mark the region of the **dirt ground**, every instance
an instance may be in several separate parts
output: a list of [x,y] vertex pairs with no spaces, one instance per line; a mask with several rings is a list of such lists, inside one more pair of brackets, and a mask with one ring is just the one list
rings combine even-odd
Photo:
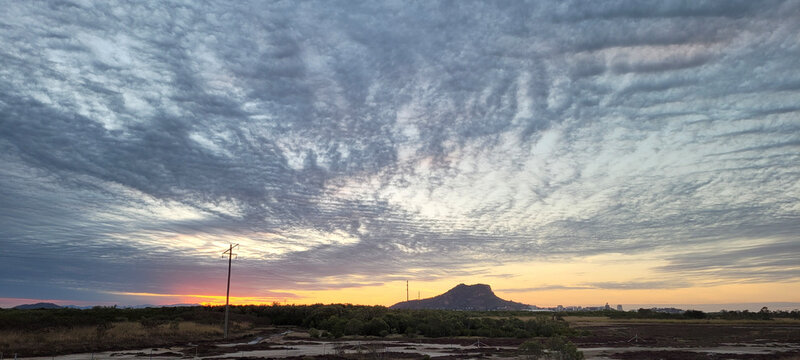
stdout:
[[629,346],[633,344],[655,347],[699,347],[718,346],[734,343],[764,344],[777,343],[789,343],[800,344],[800,322],[794,323],[765,323],[761,322],[745,323],[724,323],[712,322],[708,323],[694,322],[653,322],[649,323],[637,321],[607,321],[603,322],[573,322],[572,327],[587,333],[587,335],[573,338],[572,341],[579,346]]
[[733,359],[800,359],[800,322],[792,321],[769,322],[763,321],[738,322],[698,321],[619,321],[575,318],[569,320],[572,327],[584,334],[571,339],[587,356],[587,358],[604,359],[699,359],[710,360]]
[[745,354],[727,353],[708,353],[679,350],[663,351],[656,351],[645,350],[641,351],[620,352],[609,357],[613,359],[629,359],[633,360],[646,359],[675,360],[736,360],[740,359],[755,360],[793,360],[800,359],[800,351],[781,351],[765,354],[755,354],[749,353]]
[[[83,360],[91,358],[98,360],[136,360],[145,358],[155,360],[187,359],[226,360],[287,359],[421,359],[427,356],[436,359],[525,359],[524,355],[517,350],[520,344],[529,339],[501,338],[372,338],[311,339],[306,332],[272,328],[254,332],[252,336],[226,342],[206,341],[189,344],[177,344],[159,349],[147,349],[88,354],[77,354],[27,359],[32,360]],[[800,360],[800,322],[778,322],[774,323],[754,322],[723,323],[715,322],[653,322],[568,319],[579,334],[569,339],[585,354],[586,359],[666,359],[696,359],[711,360],[734,359],[788,359]]]

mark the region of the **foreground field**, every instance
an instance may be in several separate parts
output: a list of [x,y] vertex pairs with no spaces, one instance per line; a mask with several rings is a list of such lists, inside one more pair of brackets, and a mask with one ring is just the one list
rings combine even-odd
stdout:
[[[79,351],[100,351],[126,349],[148,346],[163,346],[189,341],[220,340],[223,315],[222,307],[198,307],[133,309],[97,308],[87,310],[67,309],[36,310],[0,309],[0,352],[39,355],[57,355]],[[575,335],[566,322],[542,316],[521,320],[512,316],[493,318],[479,312],[432,310],[392,310],[378,306],[337,305],[286,306],[236,306],[231,308],[233,335],[240,336],[252,333],[251,329],[280,326],[307,331],[310,337],[331,340],[355,336],[381,338],[390,337],[431,338],[463,336],[528,338],[537,337],[561,337]]]
[[[223,331],[219,326],[185,321],[173,322],[166,324],[147,326],[137,322],[126,321],[97,326],[78,326],[70,328],[48,328],[36,330],[0,330],[0,346],[5,354],[46,355],[53,355],[102,350],[165,346],[194,341],[222,340]],[[240,336],[246,332],[247,324],[240,324],[236,323],[234,334]]]
[[767,320],[761,320],[739,319],[735,320],[713,319],[617,319],[600,316],[565,316],[561,318],[572,325],[583,326],[581,325],[616,324],[634,324],[638,323],[659,324],[708,324],[731,325],[751,324],[772,325],[796,325],[800,326],[800,319],[788,318],[779,318]]
[[[313,359],[470,359],[482,358],[503,359],[536,359],[518,346],[527,339],[505,338],[415,338],[346,338],[335,340],[312,340],[307,332],[293,331],[280,327],[255,329],[258,335],[229,342],[205,341],[154,349],[150,348],[29,358],[25,360],[79,360],[96,359],[135,360],[139,359],[172,360],[184,358],[240,360],[271,359],[306,360]],[[726,334],[725,328],[710,328],[706,326],[655,323],[644,326],[637,324],[631,327],[623,323],[593,328],[595,335],[573,338],[587,359],[687,359],[691,360],[752,359],[800,359],[800,343],[797,338],[799,327],[775,329],[762,325],[756,325],[738,333],[735,338],[744,342],[720,342],[703,339],[702,333],[710,332],[712,338],[723,339]],[[628,342],[625,338],[629,332],[644,330],[637,341]],[[688,336],[673,336],[688,327]],[[774,338],[760,338],[767,335]]]
[[[546,338],[523,339],[519,338],[481,338],[475,337],[407,338],[399,336],[379,337],[348,336],[337,339],[314,339],[303,329],[282,326],[251,328],[249,334],[227,342],[213,338],[220,335],[212,329],[198,328],[200,338],[163,347],[144,346],[101,352],[35,357],[21,356],[30,360],[102,360],[106,359],[125,360],[143,359],[170,360],[183,358],[244,360],[269,359],[307,360],[312,359],[419,359],[428,358],[451,359],[462,358],[523,359],[527,360],[536,358],[519,346],[527,341],[547,342]],[[579,334],[569,338],[588,359],[684,359],[695,360],[748,359],[800,359],[800,323],[767,324],[756,322],[748,324],[737,323],[723,324],[681,323],[658,321],[648,323],[638,321],[595,321],[575,323]],[[153,337],[139,333],[144,338],[153,341]],[[202,341],[203,335],[211,338]]]
[[578,349],[589,359],[800,359],[800,321],[794,318],[721,320],[717,318],[621,319],[596,314],[561,317],[557,314],[431,311],[395,311],[380,307],[364,307],[345,305],[237,307],[232,312],[232,340],[223,341],[221,327],[222,313],[219,308],[203,307],[172,309],[127,309],[101,308],[90,310],[0,310],[0,357],[11,357],[67,360],[134,359],[146,357],[161,360],[185,358],[216,359],[262,359],[266,358],[309,359],[384,359],[457,358],[534,359],[557,352],[575,354],[561,359],[579,359]]
[[589,358],[638,359],[800,359],[800,322],[794,320],[770,321],[743,321],[687,320],[683,321],[634,319],[630,320],[614,320],[599,318],[580,318],[575,317],[565,319],[584,335],[571,339]]

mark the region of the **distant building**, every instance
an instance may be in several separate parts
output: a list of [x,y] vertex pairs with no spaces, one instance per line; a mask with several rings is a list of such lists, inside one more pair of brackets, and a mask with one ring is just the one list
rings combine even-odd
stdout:
[[564,307],[561,305],[557,305],[556,310],[557,311],[562,312],[560,311],[564,311]]
[[623,306],[620,304],[618,304],[616,308],[617,311],[623,311]]
[[604,310],[611,310],[611,309],[608,303],[606,303],[604,307]]

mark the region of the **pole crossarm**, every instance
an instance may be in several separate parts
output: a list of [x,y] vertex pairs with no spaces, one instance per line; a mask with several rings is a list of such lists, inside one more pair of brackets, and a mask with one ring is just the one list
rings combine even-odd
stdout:
[[223,257],[224,257],[225,254],[229,254],[229,256],[231,255],[235,257],[239,255],[237,254],[232,253],[235,248],[239,247],[239,244],[231,244],[230,248],[222,253]]

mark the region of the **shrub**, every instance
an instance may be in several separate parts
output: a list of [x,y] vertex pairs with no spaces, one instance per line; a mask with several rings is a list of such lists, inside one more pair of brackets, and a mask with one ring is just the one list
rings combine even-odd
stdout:
[[139,320],[139,322],[143,328],[150,330],[154,329],[159,326],[163,324],[165,321],[158,319],[146,317],[144,317]]
[[572,343],[566,340],[560,336],[556,336],[551,338],[548,345],[549,353],[552,358],[559,360],[583,360],[584,356],[582,352],[578,351],[576,346]]
[[688,310],[684,312],[684,316],[687,318],[692,319],[702,319],[706,318],[706,314],[702,311],[698,310]]
[[526,359],[533,360],[537,360],[544,356],[545,354],[544,350],[544,346],[538,341],[533,340],[529,340],[520,345],[519,349],[521,353]]

